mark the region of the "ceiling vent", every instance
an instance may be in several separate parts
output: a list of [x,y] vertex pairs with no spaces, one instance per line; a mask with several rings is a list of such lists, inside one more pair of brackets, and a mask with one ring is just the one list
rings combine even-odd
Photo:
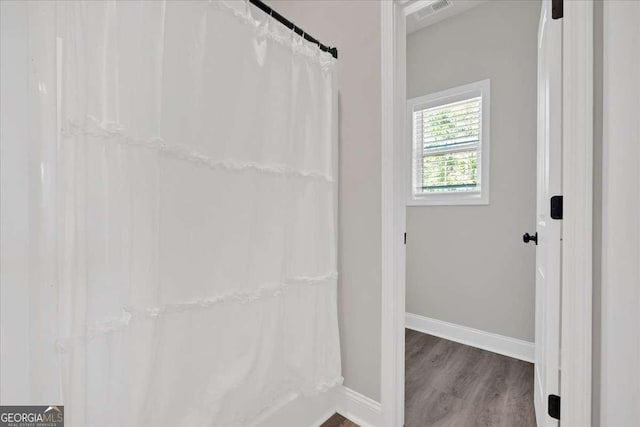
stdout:
[[452,6],[452,2],[449,0],[437,0],[429,5],[415,12],[414,16],[417,20],[421,20],[445,9]]

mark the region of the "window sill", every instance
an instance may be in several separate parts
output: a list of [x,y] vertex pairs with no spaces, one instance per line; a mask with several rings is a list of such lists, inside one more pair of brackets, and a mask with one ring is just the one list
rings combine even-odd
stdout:
[[410,196],[406,204],[408,206],[442,206],[471,205],[489,205],[489,194],[472,193],[474,194],[447,194],[431,195],[420,197]]

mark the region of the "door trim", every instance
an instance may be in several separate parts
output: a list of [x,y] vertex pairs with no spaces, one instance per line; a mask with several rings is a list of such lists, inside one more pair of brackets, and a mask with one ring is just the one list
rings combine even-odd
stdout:
[[[589,1],[565,1],[563,31],[563,160],[564,221],[563,226],[561,360],[562,408],[563,427],[591,425],[592,291],[592,267],[593,111],[593,4]],[[405,249],[403,235],[405,231],[406,209],[403,198],[405,186],[402,170],[402,146],[405,136],[406,36],[405,31],[404,2],[381,2],[381,100],[382,104],[381,141],[381,248],[382,303],[381,324],[381,401],[384,427],[399,427],[403,425],[404,415],[404,324],[405,302]]]
[[380,1],[381,13],[381,106],[382,110],[381,125],[381,285],[381,399],[383,427],[401,427],[404,423],[404,334],[405,312],[405,253],[404,238],[406,214],[404,183],[402,145],[397,143],[404,140],[406,101],[406,51],[406,21],[403,11],[406,2],[394,1]]
[[565,1],[563,24],[563,122],[562,126],[563,144],[563,223],[561,333],[561,410],[563,427],[591,426],[592,324],[592,239],[593,153],[593,3],[589,1]]

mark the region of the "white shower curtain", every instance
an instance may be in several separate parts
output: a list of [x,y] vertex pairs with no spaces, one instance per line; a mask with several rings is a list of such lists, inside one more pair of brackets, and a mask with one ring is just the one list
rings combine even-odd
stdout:
[[49,247],[56,265],[48,270],[57,291],[57,345],[67,425],[71,427],[118,426],[245,426],[255,424],[265,412],[298,396],[322,392],[341,382],[336,300],[336,60],[244,1],[73,1],[30,3],[30,17],[35,109],[34,143],[47,155],[53,171],[49,202],[56,242]]

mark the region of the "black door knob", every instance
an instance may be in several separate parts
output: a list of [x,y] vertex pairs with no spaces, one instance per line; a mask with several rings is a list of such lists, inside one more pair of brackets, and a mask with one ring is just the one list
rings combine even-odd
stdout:
[[538,243],[538,233],[536,232],[533,236],[528,233],[525,233],[523,236],[523,242],[526,243],[530,242],[531,241],[535,242],[536,246]]

